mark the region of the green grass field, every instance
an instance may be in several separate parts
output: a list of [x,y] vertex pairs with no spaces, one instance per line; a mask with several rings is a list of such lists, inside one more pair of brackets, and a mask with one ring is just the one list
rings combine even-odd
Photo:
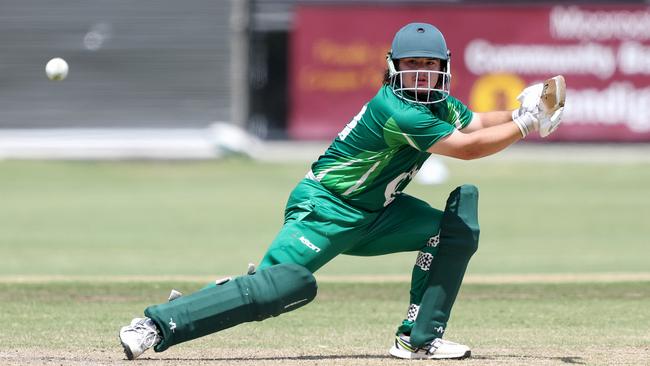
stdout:
[[[282,212],[287,195],[309,166],[301,163],[274,164],[237,160],[210,162],[0,162],[0,324],[0,364],[117,364],[123,358],[115,337],[117,329],[147,305],[165,300],[171,286],[190,292],[215,277],[244,272],[248,262],[257,262],[282,223]],[[460,183],[474,183],[480,188],[481,245],[468,270],[468,283],[462,288],[447,336],[473,346],[474,358],[452,364],[650,364],[650,246],[650,163],[576,163],[487,160],[473,162],[448,161],[451,181],[439,186],[411,185],[407,192],[442,208],[448,192]],[[338,257],[315,275],[322,280],[316,301],[303,309],[262,323],[248,324],[148,357],[162,364],[313,364],[332,365],[405,364],[386,357],[391,335],[407,308],[408,276],[415,260],[414,252],[375,258]]]
[[[473,347],[475,358],[453,364],[545,365],[550,364],[646,364],[650,361],[648,323],[650,316],[648,282],[615,284],[543,284],[467,285],[461,290],[447,338],[462,340]],[[407,283],[326,283],[320,285],[318,298],[311,304],[294,312],[258,323],[249,323],[191,342],[180,345],[160,354],[149,353],[143,358],[158,360],[157,364],[267,364],[272,365],[297,364],[383,365],[408,363],[389,358],[386,353],[391,335],[405,311],[404,297],[408,291]],[[163,301],[171,285],[179,287],[179,282],[142,282],[120,283],[57,282],[44,284],[1,284],[0,291],[2,331],[0,335],[0,364],[114,364],[122,362],[121,348],[117,345],[116,330],[138,310],[155,301]],[[184,290],[198,289],[201,283],[180,283]]]

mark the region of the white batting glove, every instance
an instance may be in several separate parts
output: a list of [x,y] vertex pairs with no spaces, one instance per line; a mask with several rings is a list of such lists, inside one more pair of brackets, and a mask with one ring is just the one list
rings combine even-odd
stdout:
[[530,112],[536,115],[539,111],[539,105],[544,85],[543,83],[538,83],[530,86],[524,89],[519,95],[517,99],[520,103],[520,107],[512,112],[512,116],[513,120],[518,117],[522,115],[526,112]]
[[549,135],[559,127],[564,107],[566,93],[566,87],[564,77],[559,75],[540,83],[526,87],[517,98],[521,104],[520,108],[512,112],[512,117],[514,121],[520,129],[524,138],[531,132],[539,130],[540,136],[545,137]]
[[531,132],[538,131],[540,126],[540,122],[538,116],[528,111],[527,111],[522,114],[518,116],[513,118],[513,122],[516,124],[524,138]]
[[542,138],[546,137],[556,130],[560,125],[564,107],[561,107],[554,112],[550,117],[543,113],[540,118],[539,133]]

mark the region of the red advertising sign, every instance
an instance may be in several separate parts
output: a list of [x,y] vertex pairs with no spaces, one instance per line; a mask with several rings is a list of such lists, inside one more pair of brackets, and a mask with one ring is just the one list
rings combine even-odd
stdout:
[[633,5],[563,6],[449,6],[438,5],[423,7],[390,7],[382,8],[335,6],[298,7],[291,41],[290,92],[291,96],[289,130],[290,136],[299,139],[328,139],[334,137],[358,111],[379,89],[386,66],[385,56],[396,31],[409,22],[425,22],[433,24],[443,32],[451,53],[452,93],[476,112],[498,109],[515,109],[518,105],[515,97],[525,86],[558,74],[564,75],[567,82],[567,100],[562,126],[547,139],[566,141],[650,141],[650,7]]

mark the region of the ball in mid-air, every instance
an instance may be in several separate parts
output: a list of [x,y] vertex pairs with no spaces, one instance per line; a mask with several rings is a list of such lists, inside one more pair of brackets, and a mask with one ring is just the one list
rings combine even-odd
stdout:
[[45,69],[47,76],[50,80],[61,80],[65,79],[68,73],[69,69],[67,62],[61,58],[52,58],[47,64]]

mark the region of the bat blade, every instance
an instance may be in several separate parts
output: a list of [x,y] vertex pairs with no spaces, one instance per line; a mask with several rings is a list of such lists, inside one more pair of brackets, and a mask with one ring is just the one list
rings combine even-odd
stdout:
[[566,93],[566,83],[564,78],[561,74],[552,78],[546,80],[543,84],[542,94],[540,100],[540,107],[549,115],[565,105]]

